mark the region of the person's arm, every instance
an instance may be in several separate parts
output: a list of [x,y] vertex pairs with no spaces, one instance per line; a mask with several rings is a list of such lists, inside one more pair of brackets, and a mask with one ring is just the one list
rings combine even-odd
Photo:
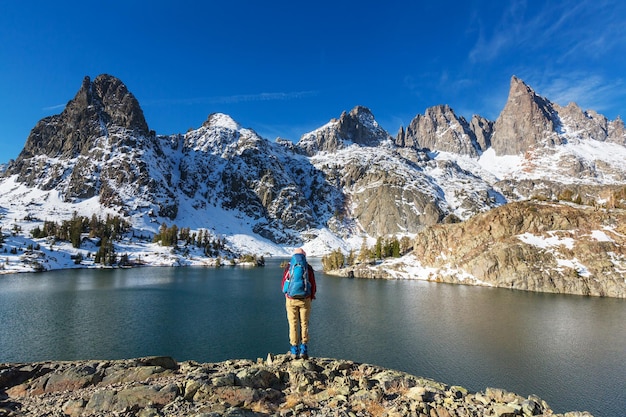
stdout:
[[288,277],[289,268],[287,266],[284,271],[281,283],[281,291],[283,291],[285,283]]
[[313,301],[316,297],[316,285],[315,276],[313,268],[309,265],[308,264],[309,280],[311,284],[311,298]]

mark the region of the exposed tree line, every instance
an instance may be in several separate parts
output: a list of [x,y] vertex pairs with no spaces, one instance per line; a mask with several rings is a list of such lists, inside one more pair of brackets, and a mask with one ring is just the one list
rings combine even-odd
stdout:
[[130,231],[130,225],[127,221],[120,217],[107,215],[104,220],[98,217],[94,214],[91,218],[84,216],[78,216],[75,212],[70,220],[64,220],[59,224],[53,221],[44,221],[43,228],[36,226],[31,232],[32,238],[39,238],[52,237],[58,241],[69,241],[74,248],[79,248],[82,240],[83,234],[87,234],[89,238],[108,238],[114,240],[119,240],[126,233]]
[[412,243],[409,237],[405,236],[400,239],[394,236],[389,238],[378,237],[374,247],[369,247],[365,237],[359,252],[355,254],[352,250],[346,255],[339,249],[337,249],[322,258],[323,269],[327,271],[354,265],[360,263],[367,263],[388,258],[397,258],[409,252],[412,248]]
[[[107,215],[105,219],[101,219],[94,214],[90,217],[79,216],[75,212],[70,220],[65,220],[59,223],[46,220],[41,227],[37,225],[31,232],[32,237],[36,239],[43,238],[51,238],[55,241],[63,241],[70,242],[74,248],[80,248],[83,238],[97,239],[96,244],[99,248],[94,257],[94,262],[106,265],[126,265],[130,264],[127,254],[118,257],[115,251],[114,242],[121,239],[125,234],[131,232],[131,225],[121,217]],[[163,223],[153,238],[153,242],[176,249],[182,244],[185,248],[192,246],[203,249],[205,256],[216,257],[226,250],[226,240],[215,236],[207,230],[202,229],[192,233],[190,228],[179,228],[175,225],[169,226]],[[82,261],[82,254],[77,254],[74,259],[77,264]],[[263,264],[265,260],[254,258],[256,264]],[[0,248],[3,242],[3,237],[0,229]]]
[[192,246],[203,249],[205,256],[214,257],[218,256],[226,249],[226,240],[215,236],[207,230],[199,229],[198,232],[191,232],[190,228],[178,228],[175,224],[169,227],[164,223],[160,226],[159,231],[153,238],[153,243],[160,243],[162,246],[178,248],[179,243],[187,247]]
[[[130,225],[127,221],[120,217],[107,215],[104,220],[94,214],[89,218],[85,216],[79,216],[74,212],[72,219],[62,221],[60,224],[53,221],[44,221],[43,227],[36,226],[31,232],[32,238],[43,238],[50,237],[57,241],[67,241],[71,243],[74,248],[80,248],[84,234],[90,238],[99,240],[96,244],[99,248],[94,257],[94,262],[106,265],[112,265],[118,263],[117,255],[116,255],[113,242],[122,238],[124,234],[130,231]],[[124,259],[120,259],[119,263],[124,262]],[[128,262],[127,255],[126,262]]]

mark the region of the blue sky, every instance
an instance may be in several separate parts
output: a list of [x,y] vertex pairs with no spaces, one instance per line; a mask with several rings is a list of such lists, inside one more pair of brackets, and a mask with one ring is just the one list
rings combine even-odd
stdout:
[[223,112],[272,141],[278,136],[294,140],[357,105],[369,106],[379,123],[393,135],[431,105],[446,104],[468,119],[476,113],[495,121],[506,101],[511,75],[518,76],[546,98],[563,105],[575,100],[583,109],[594,109],[610,119],[626,115],[626,2],[598,0],[588,1],[504,1],[500,0],[430,1],[255,1],[232,0],[124,1],[7,1],[0,1],[0,163],[18,156],[32,127],[43,117],[59,113],[80,87],[83,77],[108,73],[121,79],[140,102],[149,126],[159,134],[181,133],[200,126],[210,113]]

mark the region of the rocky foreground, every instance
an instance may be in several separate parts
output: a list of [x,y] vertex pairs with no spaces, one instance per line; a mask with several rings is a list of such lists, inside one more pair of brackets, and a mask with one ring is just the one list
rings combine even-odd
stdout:
[[443,417],[466,416],[544,416],[591,417],[587,412],[554,413],[544,401],[534,395],[526,398],[498,389],[487,388],[484,392],[475,393],[458,386],[450,386],[427,379],[371,365],[342,360],[319,358],[299,360],[283,355],[270,355],[264,360],[233,360],[217,363],[177,362],[169,357],[151,357],[125,360],[27,363],[23,364],[0,364],[0,416],[132,416],[145,417],[168,416],[390,416]]

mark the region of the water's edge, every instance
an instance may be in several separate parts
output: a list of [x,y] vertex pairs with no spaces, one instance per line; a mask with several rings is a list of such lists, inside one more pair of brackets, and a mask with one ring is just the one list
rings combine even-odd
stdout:
[[[453,386],[382,367],[345,360],[325,358],[295,359],[287,355],[270,355],[256,361],[244,359],[224,361],[218,363],[178,362],[170,357],[152,357],[106,361],[68,361],[0,364],[0,415],[51,415],[55,413],[71,416],[95,416],[104,413],[123,413],[128,416],[150,416],[211,415],[227,415],[284,416],[309,412],[313,415],[377,415],[384,410],[389,415],[441,416],[474,415],[519,415],[523,416],[546,415],[563,416],[552,411],[546,402],[535,396],[523,397],[500,389],[488,388],[483,392],[471,392],[461,386]],[[567,417],[592,417],[588,412],[568,412]]]

